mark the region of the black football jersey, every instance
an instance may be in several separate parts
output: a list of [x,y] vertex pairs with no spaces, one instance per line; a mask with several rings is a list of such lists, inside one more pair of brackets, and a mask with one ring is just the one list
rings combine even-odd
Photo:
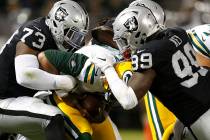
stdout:
[[184,29],[177,28],[170,28],[165,30],[158,34],[156,39],[148,42],[143,46],[136,50],[132,56],[132,64],[134,72],[142,72],[148,69],[153,69],[157,74],[150,89],[151,93],[157,97],[162,103],[176,115],[178,119],[182,121],[185,125],[189,125],[199,118],[198,117],[208,110],[210,103],[210,73],[208,70],[198,66],[197,62],[195,58],[195,53],[190,43],[187,35]]
[[57,47],[49,29],[45,22],[45,17],[42,17],[37,19],[30,21],[26,23],[17,30],[14,33],[2,48],[1,47],[0,54],[0,98],[14,97],[21,96],[33,96],[33,93],[37,92],[36,91],[31,89],[26,88],[18,84],[17,85],[15,73],[14,62],[16,51],[16,44],[20,41],[24,42],[29,47],[35,50],[39,51],[43,51],[49,49],[57,49]]

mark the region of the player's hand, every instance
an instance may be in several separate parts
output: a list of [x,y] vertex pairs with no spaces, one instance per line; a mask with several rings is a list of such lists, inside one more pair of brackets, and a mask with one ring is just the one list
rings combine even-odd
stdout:
[[90,57],[90,61],[96,65],[96,66],[100,68],[103,73],[107,68],[114,66],[113,65],[116,61],[113,55],[107,52],[104,52],[99,55],[93,56],[92,57],[91,59]]

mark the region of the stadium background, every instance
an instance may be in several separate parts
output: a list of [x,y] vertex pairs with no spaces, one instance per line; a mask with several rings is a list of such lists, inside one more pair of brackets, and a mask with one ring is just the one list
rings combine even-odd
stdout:
[[[37,17],[46,15],[53,3],[57,0],[0,0],[0,48],[12,33],[22,24],[28,20],[33,19]],[[201,24],[210,23],[210,0],[153,0],[158,3],[165,9],[166,15],[166,25],[170,27],[176,26],[180,26],[186,29]],[[128,140],[138,140],[145,139],[143,133],[144,125],[143,125],[146,120],[146,117],[144,107],[142,102],[140,105],[133,109],[129,111],[124,111],[121,107],[115,108],[111,113],[111,117],[118,127],[122,135],[123,139]],[[90,18],[90,28],[96,27],[97,20],[98,21],[105,17],[113,17],[117,15],[120,11],[127,7],[132,0],[75,0],[83,5],[87,10],[89,14]]]

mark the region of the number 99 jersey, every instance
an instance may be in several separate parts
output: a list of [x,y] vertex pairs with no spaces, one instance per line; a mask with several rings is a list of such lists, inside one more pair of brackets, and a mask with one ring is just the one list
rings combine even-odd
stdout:
[[152,69],[156,72],[156,76],[154,80],[150,89],[150,92],[154,95],[171,111],[177,116],[177,118],[187,125],[192,123],[202,114],[209,108],[210,98],[207,94],[210,94],[210,89],[209,85],[210,81],[210,76],[209,71],[199,66],[195,58],[195,53],[192,47],[189,42],[189,39],[185,30],[179,28],[175,28],[171,29],[169,28],[157,34],[155,40],[149,41],[146,44],[140,48],[136,50],[132,56],[132,64],[134,72],[143,72],[149,69]]

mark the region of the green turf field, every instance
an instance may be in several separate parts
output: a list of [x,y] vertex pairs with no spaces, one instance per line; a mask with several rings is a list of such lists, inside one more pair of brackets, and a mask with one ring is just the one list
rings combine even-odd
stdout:
[[144,140],[143,134],[142,131],[138,130],[130,130],[122,129],[124,130],[120,130],[120,135],[121,133],[122,140]]

